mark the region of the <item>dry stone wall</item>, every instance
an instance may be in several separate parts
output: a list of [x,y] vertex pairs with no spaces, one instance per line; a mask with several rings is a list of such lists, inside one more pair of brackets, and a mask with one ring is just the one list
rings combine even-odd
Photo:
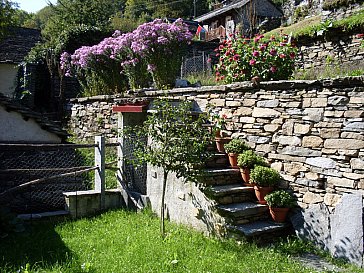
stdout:
[[[140,91],[134,95],[140,99],[151,100],[157,97],[166,96],[178,100],[187,99],[195,102],[195,110],[202,111],[215,110],[221,115],[226,115],[226,129],[222,132],[227,136],[243,139],[258,153],[264,156],[274,169],[278,170],[284,179],[279,187],[292,189],[298,201],[298,206],[291,218],[296,233],[317,243],[337,257],[343,257],[361,266],[364,252],[363,240],[364,150],[364,76],[331,80],[263,82],[258,86],[254,86],[249,82],[220,86],[193,88],[182,88],[165,91]],[[70,106],[72,110],[71,124],[79,138],[105,131],[111,138],[116,137],[110,128],[116,128],[116,114],[111,111],[110,107],[118,103],[123,99],[112,97],[73,100]],[[188,195],[188,188],[179,188],[173,196]],[[94,121],[99,118],[109,121],[107,129],[100,124]],[[182,214],[177,216],[182,222],[192,216]],[[154,170],[148,169],[148,175]],[[147,192],[153,194],[147,186]]]
[[[245,139],[254,150],[267,158],[275,169],[280,171],[286,182],[282,186],[291,187],[295,190],[300,206],[305,208],[310,204],[323,203],[331,209],[339,202],[341,194],[356,192],[364,194],[364,81],[363,77],[351,77],[343,79],[311,81],[297,81],[263,82],[258,88],[247,82],[223,86],[192,88],[184,88],[169,90],[168,95],[177,99],[195,100],[197,110],[206,111],[207,107],[227,116],[226,135]],[[117,127],[117,115],[110,109],[122,101],[121,97],[102,96],[90,98],[75,99],[70,102],[71,116],[69,125],[78,139],[86,139],[100,133],[109,138],[116,139]],[[137,96],[150,100],[166,93],[160,91],[139,92]]]
[[300,54],[300,58],[298,65],[302,68],[324,69],[326,67],[331,66],[331,70],[339,69],[343,70],[343,65],[351,70],[358,69],[362,69],[364,66],[364,49],[361,45],[361,43],[364,38],[360,38],[357,34],[351,34],[335,31],[330,32],[330,36],[326,36],[326,40],[319,37],[314,40],[299,40],[298,45]]

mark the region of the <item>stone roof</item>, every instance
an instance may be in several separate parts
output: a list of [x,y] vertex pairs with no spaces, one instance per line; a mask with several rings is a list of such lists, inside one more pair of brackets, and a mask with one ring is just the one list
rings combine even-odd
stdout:
[[8,97],[0,93],[0,106],[3,106],[6,110],[7,111],[13,111],[17,112],[21,114],[25,120],[29,119],[33,119],[42,129],[54,134],[58,136],[63,140],[69,135],[66,131],[61,128],[58,124],[46,118],[40,113],[34,111],[29,108],[24,106]]
[[30,50],[35,44],[41,40],[41,36],[40,31],[35,29],[23,28],[18,27],[10,29],[8,34],[6,38],[0,42],[0,63],[18,64],[22,62]]

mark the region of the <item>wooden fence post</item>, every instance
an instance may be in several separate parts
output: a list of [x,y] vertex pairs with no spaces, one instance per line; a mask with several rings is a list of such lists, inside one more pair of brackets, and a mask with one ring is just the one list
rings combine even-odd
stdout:
[[95,190],[99,192],[100,192],[100,208],[101,210],[105,209],[105,137],[103,136],[95,136],[95,144],[97,145],[95,148],[95,166],[98,167],[95,171]]

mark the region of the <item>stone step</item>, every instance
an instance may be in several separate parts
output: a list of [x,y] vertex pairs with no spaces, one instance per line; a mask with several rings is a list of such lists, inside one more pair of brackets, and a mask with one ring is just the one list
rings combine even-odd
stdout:
[[211,186],[207,188],[204,192],[208,197],[215,200],[219,204],[226,204],[246,202],[253,202],[257,200],[255,196],[253,187],[249,187],[245,186],[241,183],[237,183],[235,184],[223,185]]
[[206,168],[229,168],[229,162],[227,154],[221,153],[214,153],[210,159],[206,162]]
[[266,214],[268,210],[268,206],[257,203],[251,202],[246,202],[242,203],[236,203],[224,205],[217,205],[216,208],[220,215],[230,218],[235,222],[237,222],[233,220],[247,219],[256,218],[254,217],[259,217]]
[[224,185],[232,184],[237,183],[242,183],[242,180],[239,169],[223,168],[214,168],[210,169],[206,169],[204,175],[201,179],[201,183],[205,185],[205,186]]
[[251,223],[238,225],[227,225],[226,227],[229,232],[234,233],[238,235],[242,235],[245,237],[252,237],[266,235],[270,235],[273,233],[281,233],[285,232],[289,229],[290,225],[287,223],[277,223],[270,220],[266,220],[262,221],[256,221]]

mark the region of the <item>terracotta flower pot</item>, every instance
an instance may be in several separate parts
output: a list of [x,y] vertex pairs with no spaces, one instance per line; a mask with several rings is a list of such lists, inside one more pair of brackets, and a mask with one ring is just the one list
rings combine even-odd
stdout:
[[219,129],[215,131],[215,137],[217,138],[221,138],[222,137],[221,130],[220,131]]
[[250,183],[250,169],[248,168],[240,168],[241,178],[242,176],[243,181],[244,181],[246,186],[252,186],[254,185]]
[[217,149],[220,153],[226,153],[224,148],[224,144],[228,143],[231,139],[229,138],[215,138],[216,145]]
[[239,167],[237,165],[237,158],[238,154],[232,153],[228,153],[229,161],[230,164],[233,169],[238,169]]
[[269,207],[269,209],[272,219],[276,222],[281,223],[285,222],[289,211],[289,208],[279,208]]
[[267,201],[265,201],[264,197],[269,193],[273,191],[275,189],[272,187],[263,187],[257,186],[255,185],[254,187],[255,193],[259,203],[262,204],[267,204]]

